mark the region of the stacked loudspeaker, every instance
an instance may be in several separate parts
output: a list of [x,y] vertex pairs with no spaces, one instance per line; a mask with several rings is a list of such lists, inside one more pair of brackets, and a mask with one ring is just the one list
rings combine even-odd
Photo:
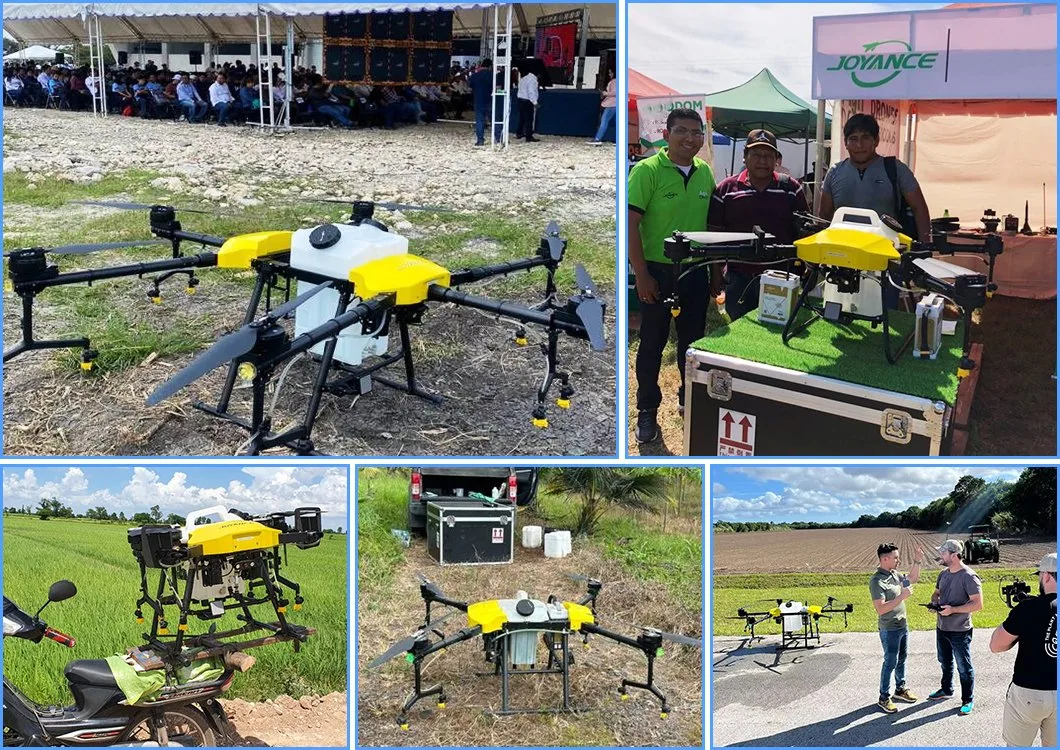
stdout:
[[357,14],[329,14],[325,16],[324,33],[324,76],[330,82],[365,83],[383,85],[397,85],[443,83],[448,81],[451,56],[453,11],[422,11]]

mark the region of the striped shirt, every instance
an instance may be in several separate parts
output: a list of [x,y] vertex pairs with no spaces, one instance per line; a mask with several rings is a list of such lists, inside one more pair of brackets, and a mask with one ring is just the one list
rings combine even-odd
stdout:
[[[722,231],[745,232],[752,231],[756,225],[766,232],[773,235],[779,244],[792,244],[796,238],[793,212],[809,212],[804,190],[797,180],[790,178],[781,181],[776,173],[770,185],[760,192],[749,181],[748,174],[745,170],[738,175],[728,177],[718,184],[712,195],[709,224],[711,229]],[[751,274],[761,273],[764,269],[760,266],[730,263],[731,270]]]

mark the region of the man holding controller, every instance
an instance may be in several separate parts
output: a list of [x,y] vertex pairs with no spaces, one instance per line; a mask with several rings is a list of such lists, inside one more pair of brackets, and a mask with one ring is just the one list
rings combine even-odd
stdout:
[[940,700],[953,696],[953,665],[956,660],[961,689],[961,703],[959,714],[963,716],[971,713],[974,707],[974,669],[971,662],[971,644],[973,632],[971,614],[982,609],[982,584],[977,574],[963,563],[963,543],[958,540],[947,540],[939,549],[941,562],[945,569],[940,572],[931,601],[937,608],[937,625],[936,634],[937,656],[942,668],[941,688],[928,695],[929,700]]

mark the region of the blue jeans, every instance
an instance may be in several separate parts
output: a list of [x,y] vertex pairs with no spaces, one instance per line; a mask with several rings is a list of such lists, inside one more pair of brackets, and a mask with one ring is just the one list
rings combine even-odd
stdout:
[[333,103],[331,104],[319,104],[314,106],[315,111],[319,113],[327,116],[338,122],[345,127],[350,127],[353,123],[346,115],[346,111],[344,107]]
[[602,141],[607,131],[609,126],[615,117],[616,107],[604,107],[599,127],[594,138],[595,141]]
[[219,102],[213,105],[217,115],[217,122],[219,125],[227,123],[229,111],[231,104],[228,102]]
[[196,102],[189,100],[180,100],[179,104],[183,111],[188,122],[199,122],[205,114],[207,106],[205,102]]
[[[880,684],[880,699],[884,700],[890,697],[890,683],[892,672],[895,678],[896,692],[901,691],[905,686],[905,667],[907,652],[908,630],[904,627],[896,630],[881,630],[879,633],[884,653]],[[728,304],[728,296],[725,303]]]
[[487,107],[475,107],[475,123],[476,145],[484,145],[484,140],[485,126],[489,111]]
[[974,669],[971,662],[970,650],[972,638],[972,630],[957,632],[950,632],[937,629],[936,633],[937,657],[942,667],[941,689],[948,694],[953,694],[953,664],[955,659],[961,687],[961,700],[963,704],[972,702],[974,693]]

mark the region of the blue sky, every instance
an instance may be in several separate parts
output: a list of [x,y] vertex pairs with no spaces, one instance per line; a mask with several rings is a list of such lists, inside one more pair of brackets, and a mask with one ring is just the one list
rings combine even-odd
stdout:
[[42,497],[56,497],[79,513],[101,505],[113,512],[124,512],[128,518],[157,504],[164,516],[173,513],[185,516],[191,511],[216,505],[235,508],[252,513],[264,513],[310,506],[321,508],[325,527],[347,529],[348,492],[346,467],[314,467],[188,465],[183,467],[134,465],[128,466],[67,466],[5,467],[3,471],[3,507],[36,506]]
[[812,20],[814,16],[863,14],[917,9],[922,10],[944,7],[944,3],[904,4],[850,3],[744,3],[644,4],[630,3],[628,21],[628,62],[630,67],[683,93],[708,94],[743,84],[766,66],[790,91],[810,102],[812,42]]
[[852,521],[864,514],[876,515],[884,511],[899,512],[914,505],[922,506],[949,493],[961,476],[968,474],[981,477],[988,481],[1017,479],[1024,467],[1013,466],[987,467],[886,466],[802,467],[771,466],[729,467],[714,465],[712,469],[712,521]]

